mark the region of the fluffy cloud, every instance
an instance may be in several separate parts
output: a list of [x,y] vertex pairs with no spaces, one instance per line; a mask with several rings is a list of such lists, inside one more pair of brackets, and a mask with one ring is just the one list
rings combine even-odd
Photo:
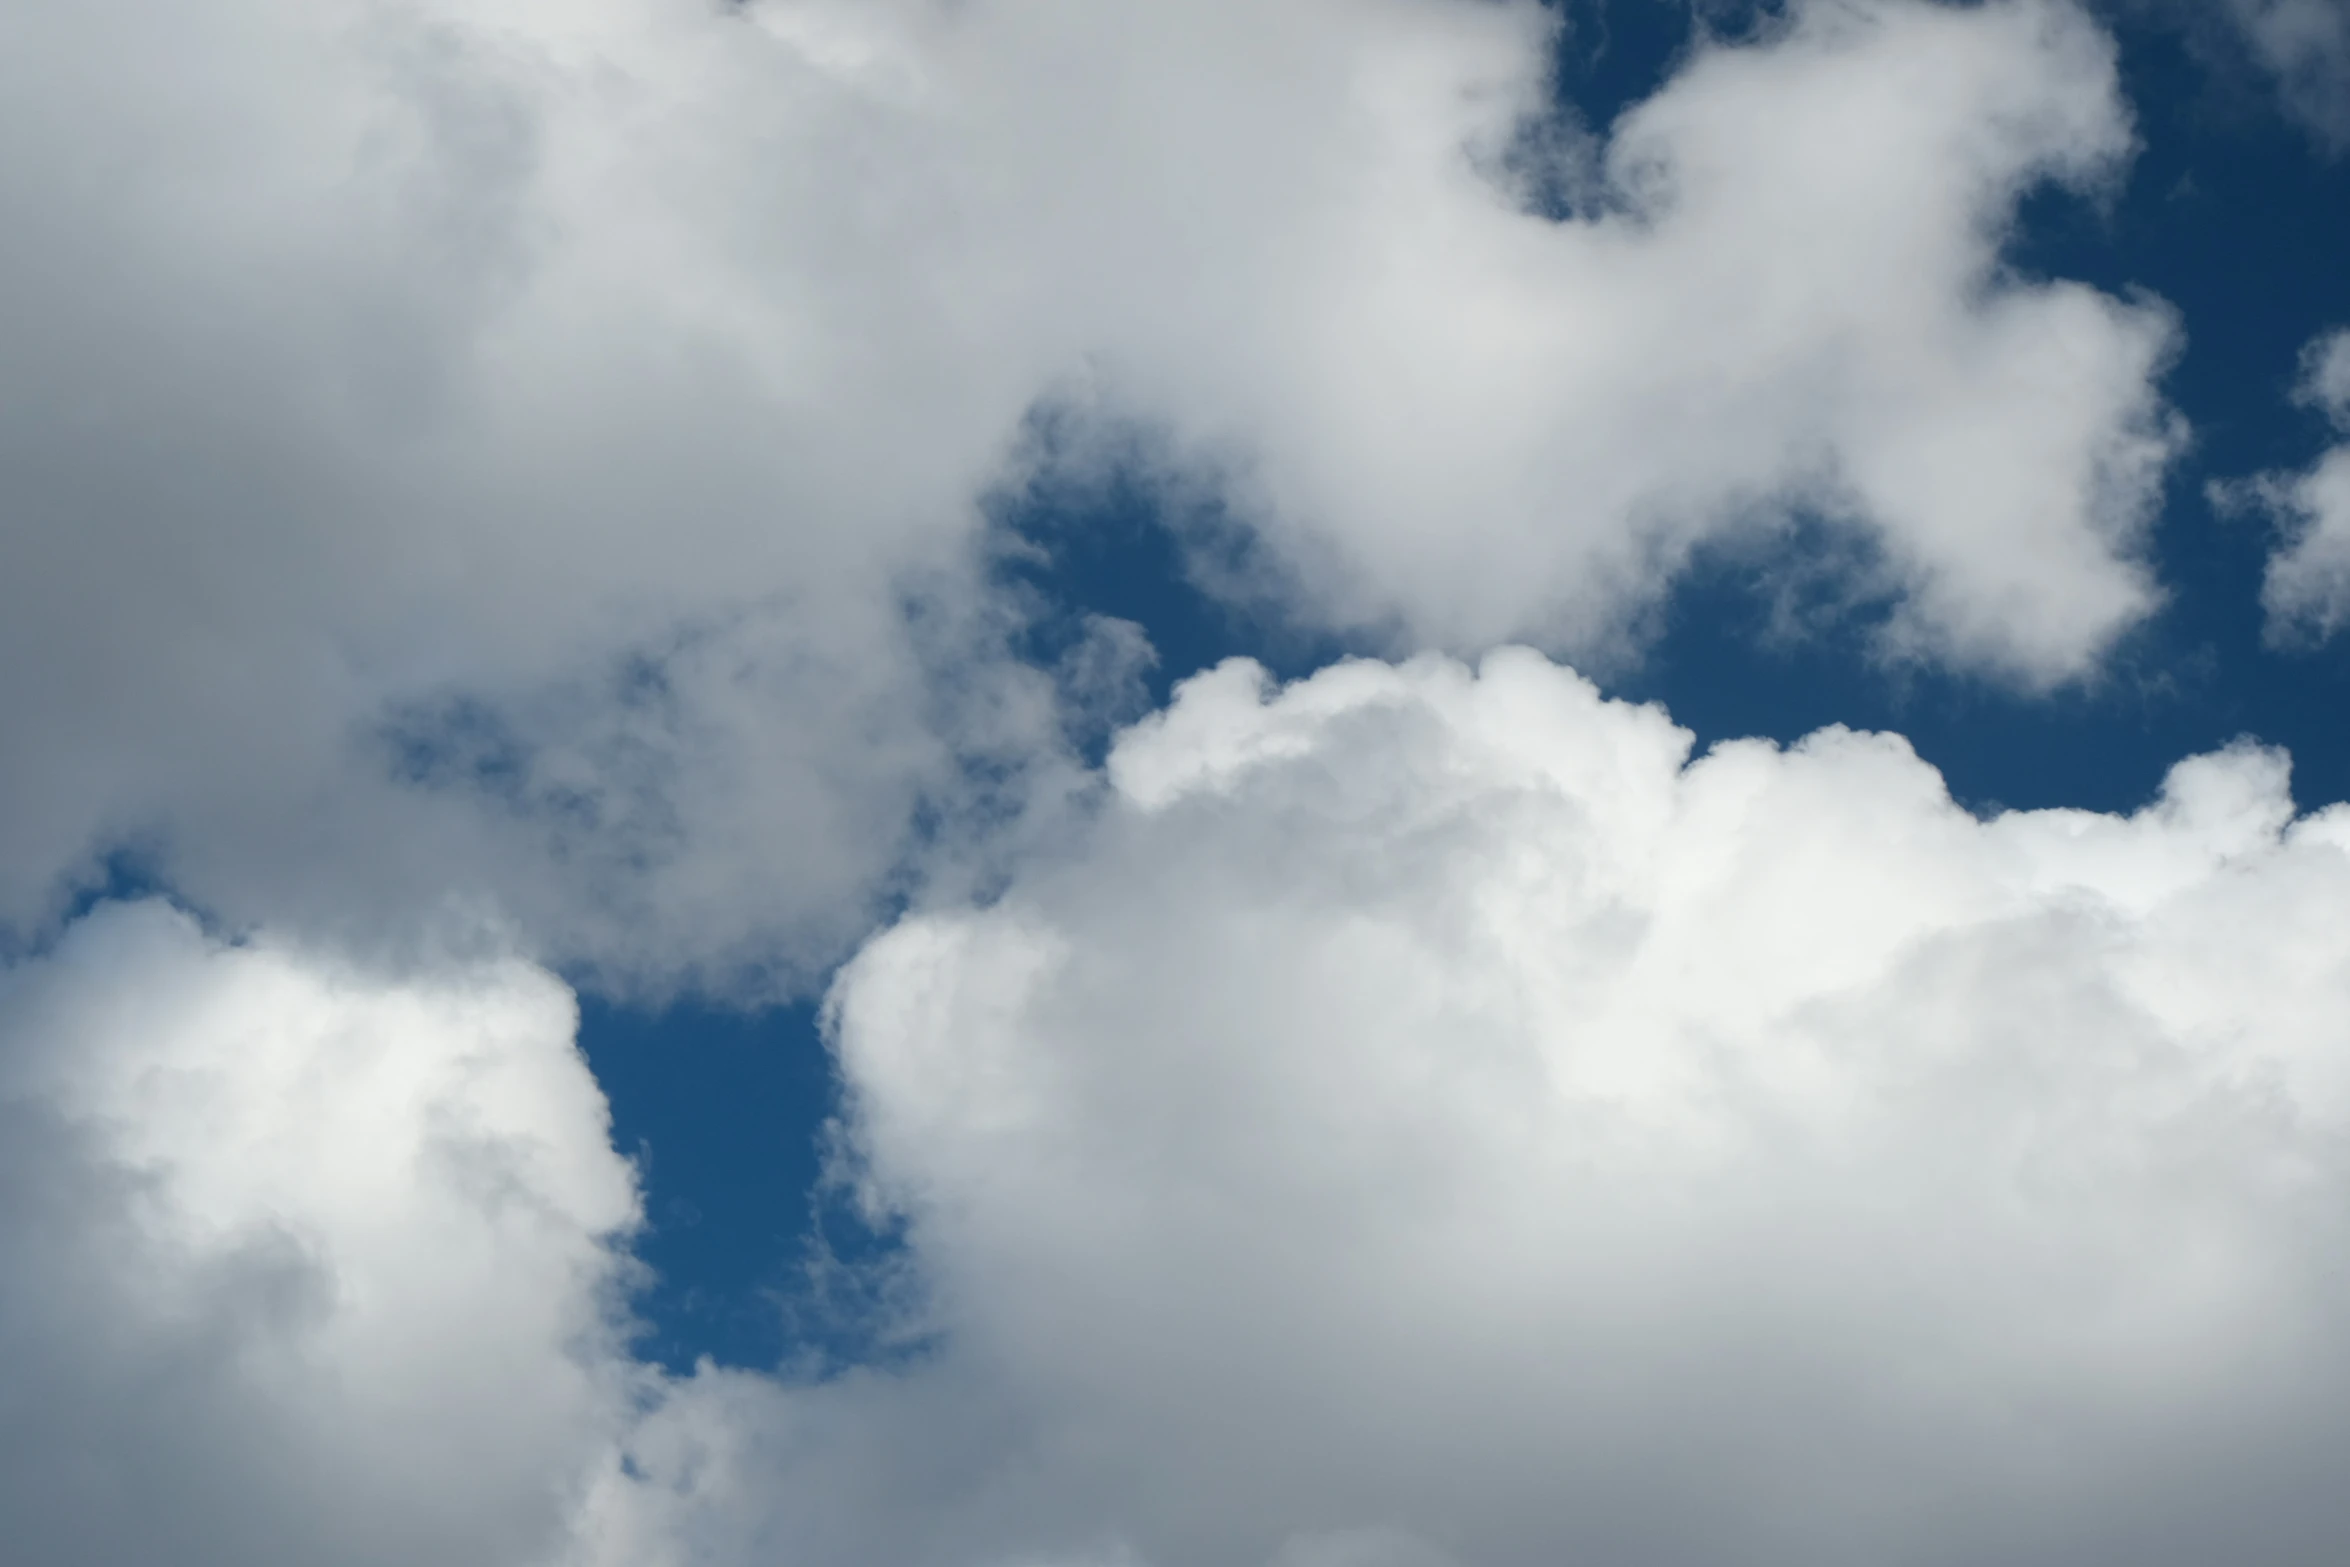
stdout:
[[1308,596],[1337,618],[1400,616],[1415,643],[1481,647],[1514,635],[1604,653],[1703,543],[1776,544],[1796,517],[1822,522],[1862,559],[1853,592],[1892,600],[1889,647],[2043,684],[2080,674],[2154,596],[2134,546],[2173,438],[2152,389],[2173,337],[2162,309],[2006,273],[1999,258],[2021,193],[2044,180],[2087,187],[2113,174],[2132,146],[2107,40],[2070,6],[2028,3],[1962,8],[1866,3],[1802,5],[1752,47],[1704,49],[1597,144],[1551,152],[1570,216],[1548,223],[1509,201],[1507,133],[1539,99],[1542,82],[1523,53],[1496,61],[1477,116],[1436,136],[1413,127],[1465,114],[1460,82],[1438,78],[1421,43],[1365,39],[1345,104],[1318,118],[1352,132],[1326,153],[1330,170],[1296,180],[1282,242],[1294,261],[1244,296],[1169,287],[1152,336],[1110,360],[1145,407],[1165,408],[1195,446],[1233,454],[1234,484],[1297,562]]
[[[2272,474],[2219,486],[2214,493],[2224,506],[2253,508],[2272,516],[2285,536],[2267,565],[2263,593],[2272,642],[2324,641],[2350,620],[2350,443],[2331,448],[2310,470],[2296,474]],[[2305,355],[2300,400],[2324,412],[2341,433],[2350,437],[2350,329],[2312,342]]]
[[[1791,749],[1735,742],[1691,762],[1688,734],[1523,651],[1470,670],[1441,660],[1343,666],[1276,693],[1245,663],[1206,675],[1119,744],[1092,838],[985,909],[912,918],[871,945],[835,992],[837,1035],[871,1199],[905,1218],[943,1348],[918,1370],[797,1395],[699,1387],[645,1461],[660,1507],[705,1495],[742,1541],[791,1538],[802,1560],[1436,1563],[2323,1560],[2350,1521],[2323,1461],[2346,1432],[2344,1133],[2350,1126],[2350,809],[2294,818],[2281,757],[2248,747],[2186,761],[2139,814],[1967,814],[1899,738],[1828,730]],[[667,1461],[694,1413],[734,1438]]]
[[0,1308],[0,1491],[12,1560],[36,1567],[152,1561],[216,1564],[508,1564],[542,1559],[562,1542],[592,1463],[618,1432],[634,1380],[616,1330],[629,1263],[611,1244],[637,1217],[633,1172],[610,1148],[601,1097],[572,1043],[572,998],[550,975],[519,964],[443,955],[411,977],[381,977],[285,944],[220,945],[162,904],[102,908],[49,953],[0,977],[0,1268],[11,1281]]
[[856,1179],[878,1213],[904,1222],[902,1361],[817,1382],[710,1369],[672,1380],[630,1361],[616,1321],[636,1200],[553,978],[460,941],[390,970],[271,940],[224,946],[160,904],[103,908],[0,989],[1,1259],[19,1285],[0,1308],[11,1548],[28,1563],[438,1561],[602,1567],[1030,1563],[1069,1567],[1504,1567],[1586,1557],[1631,1561],[2326,1560],[2346,1521],[2325,1459],[2346,1435],[2350,1364],[2339,1348],[2350,1091],[2350,807],[2295,818],[2281,757],[2246,746],[2182,763],[2143,812],[1968,815],[1898,738],[1828,730],[1791,749],[1740,741],[1691,760],[1688,734],[1528,652],[1346,666],[1276,692],[1245,662],[1202,676],[1116,744],[1085,836],[1035,858],[997,901],[909,916],[845,970],[832,1001]]
[[22,920],[92,842],[155,846],[180,884],[237,915],[361,922],[464,892],[503,901],[547,950],[654,970],[748,954],[786,970],[827,959],[862,928],[919,800],[1001,738],[962,729],[1023,708],[1019,691],[944,704],[932,666],[987,696],[989,644],[956,553],[976,493],[1038,370],[976,349],[924,292],[944,255],[880,209],[860,219],[834,151],[857,138],[855,94],[724,8],[663,4],[324,7],[242,0],[197,17],[110,6],[20,8],[5,24],[0,219],[16,237],[0,267],[0,461],[10,475],[0,625],[11,755],[0,775],[0,911]]
[[[230,915],[356,926],[465,892],[513,910],[544,953],[630,975],[812,973],[856,936],[927,819],[970,777],[1052,765],[1051,693],[1012,660],[973,561],[977,508],[1040,399],[1159,429],[1177,466],[1214,479],[1287,561],[1305,611],[1453,643],[1522,632],[1565,648],[1613,645],[1703,540],[1771,540],[1799,512],[1854,540],[1860,594],[1891,602],[1890,646],[2046,683],[2079,673],[2154,596],[2135,533],[2171,439],[2150,386],[2172,332],[2161,310],[2002,271],[1999,245],[2025,188],[2103,179],[2130,148],[2106,42],[2067,4],[1811,4],[1750,48],[1707,50],[1601,143],[1547,118],[1553,10],[1461,0],[1011,6],[821,0],[232,4],[173,14],[108,1],[16,6],[0,28],[0,459],[1,724],[0,917],[24,926],[106,845],[148,846],[180,886]],[[1536,186],[1575,209],[1562,222],[1527,211]]]
[[[2000,252],[2025,191],[2096,188],[2131,150],[2108,42],[2064,0],[1809,0],[1747,45],[1705,48],[1615,126],[1560,119],[1547,70],[1559,13],[1528,1],[756,0],[226,0],[199,13],[97,0],[0,14],[0,926],[37,943],[0,989],[0,1426],[12,1552],[30,1562],[1107,1563],[1434,1567],[1559,1559],[1960,1560],[2035,1548],[2243,1555],[2252,1531],[2336,1524],[2292,1454],[2329,1451],[2345,1389],[2318,1331],[2334,1308],[2344,818],[2291,821],[2277,761],[2249,750],[2188,764],[2140,817],[1966,817],[1897,741],[1839,734],[1688,759],[1686,735],[1535,658],[1347,666],[1275,697],[1238,665],[1195,683],[1088,783],[1061,742],[1066,693],[1017,658],[1019,614],[989,588],[981,495],[1018,479],[1032,414],[1142,445],[1253,528],[1290,615],[1457,646],[1513,635],[1621,654],[1695,552],[1830,535],[1887,649],[2043,686],[2082,674],[2158,594],[2138,534],[2176,436],[2154,388],[2176,333],[2163,308],[2007,270]],[[635,1195],[548,971],[416,936],[470,908],[520,951],[623,983],[803,984],[867,930],[921,855],[920,907],[856,959],[834,994],[850,1146],[876,1214],[904,1220],[907,1363],[812,1384],[715,1369],[670,1381],[630,1360],[618,1321]],[[162,905],[112,906],[57,934],[64,885],[125,845],[247,940],[220,941]],[[1011,864],[1005,896],[963,909],[955,873]],[[1121,670],[1131,639],[1108,627],[1071,668]]]

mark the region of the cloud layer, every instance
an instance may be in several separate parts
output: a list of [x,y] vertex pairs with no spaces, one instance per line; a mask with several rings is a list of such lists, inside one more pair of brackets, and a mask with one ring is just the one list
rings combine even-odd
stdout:
[[503,907],[541,952],[630,980],[806,979],[853,942],[932,818],[974,774],[1052,765],[1051,692],[1005,652],[1017,616],[984,588],[977,497],[1010,475],[1027,415],[1050,406],[1149,429],[1177,479],[1218,490],[1286,565],[1284,611],[1465,647],[1512,635],[1618,654],[1699,545],[1768,546],[1800,521],[1830,537],[1851,597],[1887,610],[1887,648],[2040,685],[2080,675],[2156,597],[2137,533],[2174,437],[2152,384],[2176,333],[2164,310],[2001,268],[2017,199],[2042,182],[2094,188],[2131,150],[2106,39],[2061,2],[1809,4],[1749,47],[1705,49],[1605,137],[1558,116],[1547,69],[1558,13],[1528,3],[1048,4],[332,3],[238,0],[196,18],[103,4],[19,7],[0,34],[1,462],[10,476],[0,548],[0,725],[0,918],[30,929],[103,851],[130,848],[224,915],[361,928],[462,895]]

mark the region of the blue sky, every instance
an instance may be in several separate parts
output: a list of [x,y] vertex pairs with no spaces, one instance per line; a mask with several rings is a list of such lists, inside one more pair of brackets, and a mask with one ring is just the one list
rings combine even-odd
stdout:
[[181,16],[37,4],[0,33],[0,661],[0,1270],[35,1283],[0,1305],[0,1495],[37,1567],[79,1562],[1474,1567],[1546,1562],[2326,1562],[2350,1516],[2311,1459],[2350,1435],[2341,1208],[2350,1173],[2350,357],[2350,9],[2337,0],[1412,1],[363,5],[224,0]]

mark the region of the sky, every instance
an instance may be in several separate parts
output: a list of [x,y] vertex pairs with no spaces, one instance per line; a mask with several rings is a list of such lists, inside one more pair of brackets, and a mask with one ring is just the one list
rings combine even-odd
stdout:
[[2334,1466],[2350,1419],[2350,55],[2343,0],[219,0],[192,9],[33,0],[0,16],[0,1266],[0,1502],[17,1561],[508,1567],[1428,1567],[2333,1562],[2350,1518]]

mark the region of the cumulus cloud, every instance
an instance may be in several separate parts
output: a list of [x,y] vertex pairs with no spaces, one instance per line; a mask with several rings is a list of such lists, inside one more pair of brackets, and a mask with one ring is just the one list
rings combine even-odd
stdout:
[[169,1561],[235,1567],[305,1564],[510,1564],[548,1559],[565,1542],[596,1457],[616,1437],[635,1382],[617,1330],[628,1264],[613,1244],[637,1219],[633,1172],[610,1148],[601,1096],[572,1043],[573,1002],[551,975],[515,962],[445,958],[428,973],[386,977],[280,942],[223,947],[177,911],[155,903],[106,907],[76,926],[52,952],[0,975],[0,1271],[0,1496],[11,1561],[42,1567]]
[[1796,516],[1845,532],[1867,563],[1852,591],[1893,601],[1888,647],[2045,685],[2079,674],[2155,597],[2136,540],[2174,437],[2152,388],[2174,334],[2162,308],[2007,273],[1999,259],[2022,192],[2046,181],[2088,188],[2113,175],[2132,147],[2108,41],[2071,7],[2028,3],[1961,8],[1870,3],[1802,5],[1750,46],[1702,48],[1658,93],[1613,125],[1561,223],[1534,218],[1455,145],[1507,166],[1504,138],[1541,94],[1525,54],[1496,61],[1482,116],[1440,137],[1411,131],[1463,102],[1409,39],[1362,56],[1340,124],[1372,124],[1327,153],[1335,172],[1305,180],[1289,246],[1308,259],[1203,320],[1184,315],[1182,290],[1150,322],[1166,330],[1111,361],[1198,446],[1221,453],[1327,614],[1402,618],[1414,642],[1474,646],[1525,634],[1568,649],[1605,651],[1705,542],[1776,540]]
[[1969,815],[1899,738],[1829,729],[1790,749],[1739,741],[1691,761],[1689,734],[1524,651],[1470,669],[1438,659],[1342,666],[1277,692],[1247,663],[1224,665],[1118,743],[1093,836],[986,908],[913,917],[868,947],[835,992],[837,1038],[870,1199],[904,1218],[942,1346],[928,1365],[806,1394],[703,1385],[665,1413],[629,1517],[695,1515],[736,1542],[790,1538],[800,1560],[1439,1563],[2325,1560],[2350,1521],[2323,1461],[2345,1433],[2343,1133],[2350,1120],[2350,810],[2295,817],[2282,757],[2247,745],[2183,762],[2142,812]]
[[[1051,693],[1014,661],[974,560],[978,508],[1038,403],[1077,403],[1161,431],[1174,464],[1213,479],[1290,564],[1300,609],[1452,643],[1520,633],[1591,650],[1620,640],[1703,540],[1770,538],[1798,513],[1858,540],[1858,596],[1890,603],[1889,647],[2042,683],[2077,675],[2154,597],[2136,532],[2171,440],[2152,387],[2173,332],[2162,309],[2003,271],[1999,248],[2023,190],[2104,180],[2131,145],[2106,41],[2068,4],[1811,3],[1751,47],[1707,49],[1603,141],[1548,121],[1551,9],[1453,0],[949,7],[930,0],[322,5],[255,0],[172,14],[102,3],[17,6],[0,29],[0,464],[9,475],[1,553],[0,914],[28,927],[99,847],[143,844],[181,887],[231,916],[361,924],[462,891],[507,907],[548,955],[628,974],[816,972],[861,930],[928,821],[968,778],[1052,751]],[[1569,172],[1570,215],[1529,212],[1529,147]]]
[[1114,746],[1084,836],[1038,852],[997,900],[911,915],[862,951],[832,995],[851,1175],[878,1221],[902,1224],[900,1358],[819,1381],[711,1368],[670,1379],[629,1359],[618,1318],[636,1202],[554,978],[461,942],[401,972],[269,938],[226,946],[161,904],[104,907],[0,988],[1,1258],[19,1284],[0,1306],[11,1546],[27,1562],[477,1562],[599,1567],[1026,1563],[1064,1567],[1505,1567],[1570,1560],[2319,1562],[2348,1525],[2327,1459],[2349,1432],[2350,1359],[2339,1350],[2350,1090],[2350,807],[2295,816],[2282,757],[2248,745],[2183,762],[2142,812],[1969,815],[1898,737],[1827,730],[1792,748],[1737,741],[1692,760],[1689,734],[1522,649],[1483,662],[1348,663],[1280,691],[1244,662],[1201,676]]
[[1019,691],[948,703],[932,674],[944,662],[974,691],[1002,666],[956,553],[993,452],[1028,401],[1035,365],[977,350],[927,294],[945,250],[913,241],[914,201],[853,211],[862,182],[835,159],[863,110],[831,71],[723,8],[665,4],[314,7],[248,0],[200,16],[36,6],[8,20],[0,216],[14,236],[0,293],[0,456],[9,474],[3,630],[11,756],[0,778],[0,896],[19,922],[93,843],[152,847],[179,883],[236,916],[364,921],[466,892],[505,903],[549,952],[656,970],[754,955],[788,972],[827,960],[860,931],[919,802],[1005,738],[962,728],[1023,710]]
[[[2214,497],[2223,507],[2263,512],[2277,522],[2283,537],[2267,563],[2263,591],[2268,637],[2274,643],[2321,642],[2335,634],[2350,617],[2350,441],[2329,450],[2310,469],[2299,473],[2273,473],[2215,486]],[[2350,329],[2321,337],[2307,348],[2298,400],[2323,412],[2340,433],[2350,438]]]
[[[2176,333],[2165,308],[2011,270],[2001,252],[2028,190],[2096,191],[2131,153],[2108,40],[2064,0],[1804,0],[1748,43],[1707,46],[1615,125],[1583,126],[1551,102],[1556,10],[1523,0],[1105,2],[229,0],[198,13],[97,0],[0,14],[0,922],[19,957],[0,985],[0,1431],[13,1560],[214,1562],[1422,1567],[1597,1559],[1924,1562],[2075,1548],[2188,1558],[2340,1522],[2297,1458],[2339,1437],[2343,1369],[2327,1351],[2341,1094],[2343,816],[2292,819],[2278,759],[2250,749],[2188,763],[2140,816],[1967,817],[1897,740],[1840,733],[1689,758],[1687,734],[1529,654],[1342,667],[1281,694],[1228,665],[1083,773],[1062,741],[1070,702],[1110,702],[1148,651],[1105,622],[1056,677],[1019,659],[1022,610],[990,587],[982,495],[1018,480],[1036,414],[1130,439],[1253,531],[1289,616],[1458,647],[1510,636],[1620,657],[1699,551],[1832,535],[1885,649],[2043,687],[2079,676],[2159,595],[2139,534],[2177,434],[2155,388]],[[906,894],[919,909],[858,956],[833,993],[849,1157],[877,1223],[903,1224],[901,1363],[825,1380],[637,1365],[621,1322],[636,1199],[548,961],[615,985],[804,986]],[[50,928],[109,848],[133,849],[237,941],[153,903]],[[452,906],[502,935],[440,944]]]

